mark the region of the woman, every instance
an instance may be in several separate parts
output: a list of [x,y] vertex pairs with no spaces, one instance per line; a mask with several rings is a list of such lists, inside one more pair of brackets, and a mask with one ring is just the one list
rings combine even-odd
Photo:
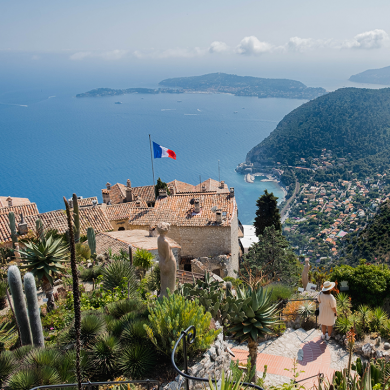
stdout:
[[[324,340],[324,339],[329,340],[332,333],[334,323],[337,315],[336,304],[336,299],[331,295],[331,291],[334,287],[336,283],[327,281],[323,284],[323,288],[317,298],[319,305],[319,312],[318,321],[322,326],[322,333],[321,339]],[[326,332],[326,328],[328,328],[328,332]]]

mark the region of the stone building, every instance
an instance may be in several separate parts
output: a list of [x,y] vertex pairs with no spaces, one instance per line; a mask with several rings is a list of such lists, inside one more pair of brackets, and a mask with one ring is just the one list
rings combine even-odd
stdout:
[[[235,271],[238,271],[240,251],[238,236],[242,234],[237,214],[237,206],[233,188],[229,189],[225,183],[209,179],[196,187],[179,181],[167,183],[171,188],[169,197],[166,191],[161,191],[160,196],[156,199],[154,207],[146,207],[140,204],[136,205],[132,204],[110,205],[102,207],[115,230],[142,230],[146,231],[153,230],[159,222],[167,222],[171,224],[168,236],[181,246],[181,256],[180,269],[191,270],[191,260],[198,259],[211,271],[221,276],[236,276]],[[190,192],[179,192],[183,188],[193,190]]]

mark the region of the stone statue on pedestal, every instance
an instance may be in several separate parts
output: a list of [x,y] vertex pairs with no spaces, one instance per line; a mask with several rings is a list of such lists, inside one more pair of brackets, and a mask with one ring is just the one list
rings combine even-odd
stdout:
[[174,256],[169,243],[165,237],[169,230],[170,224],[162,222],[157,225],[157,230],[159,234],[157,241],[158,245],[159,262],[161,285],[161,292],[160,297],[167,296],[167,289],[168,287],[171,293],[176,289],[176,260]]
[[302,273],[302,283],[305,291],[308,283],[308,275],[310,267],[309,260],[310,259],[305,259],[305,264]]

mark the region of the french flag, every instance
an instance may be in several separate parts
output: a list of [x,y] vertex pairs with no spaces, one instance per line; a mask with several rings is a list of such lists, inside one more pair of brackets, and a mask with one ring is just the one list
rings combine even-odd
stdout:
[[161,158],[168,157],[176,160],[176,156],[175,152],[154,142],[153,141],[153,146],[154,158]]

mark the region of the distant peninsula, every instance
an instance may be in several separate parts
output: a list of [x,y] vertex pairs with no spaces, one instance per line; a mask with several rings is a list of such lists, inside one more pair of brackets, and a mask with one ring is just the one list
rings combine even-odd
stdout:
[[137,93],[142,94],[176,93],[176,94],[187,93],[229,93],[238,96],[252,96],[260,98],[278,98],[301,99],[311,100],[325,94],[326,90],[320,87],[316,88],[309,87],[298,81],[286,79],[272,79],[244,76],[240,76],[222,73],[213,73],[201,76],[185,77],[166,79],[158,84],[162,87],[157,89],[139,88],[118,89],[100,88],[76,95],[77,98],[86,97],[91,97],[112,96]]
[[350,81],[360,83],[379,84],[386,85],[390,85],[390,66],[378,69],[372,69],[353,75],[349,79]]

